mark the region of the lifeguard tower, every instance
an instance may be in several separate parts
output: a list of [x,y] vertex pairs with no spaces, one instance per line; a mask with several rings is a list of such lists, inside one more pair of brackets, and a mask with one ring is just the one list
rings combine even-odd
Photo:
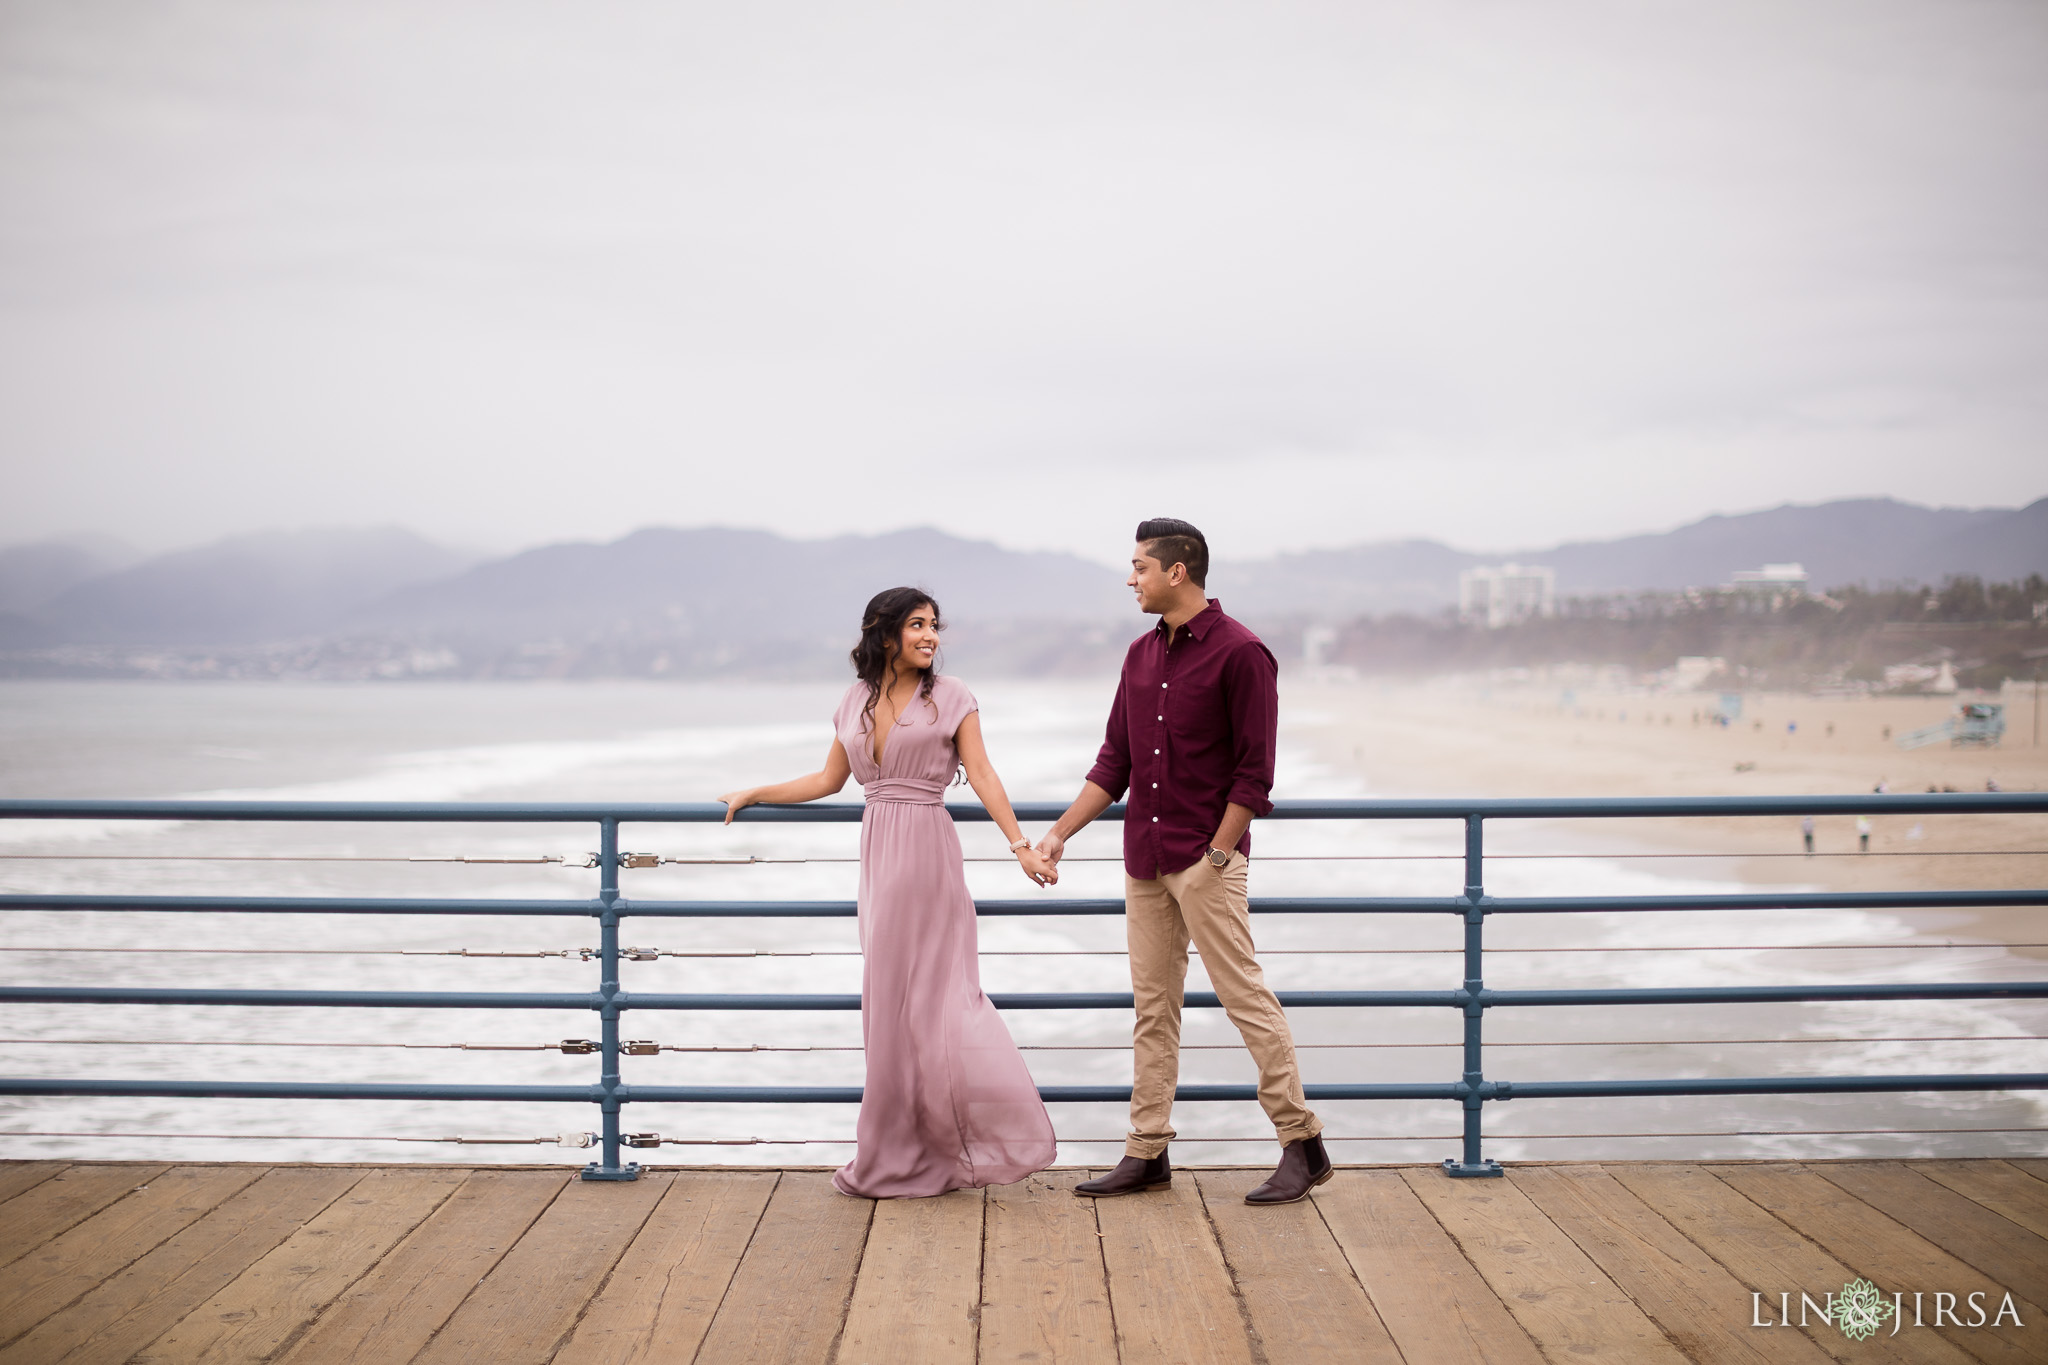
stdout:
[[1938,724],[1907,733],[1896,740],[1900,748],[1910,750],[1947,740],[1952,747],[1992,747],[2001,743],[2006,727],[2003,703],[1967,702],[1959,705],[1951,717]]

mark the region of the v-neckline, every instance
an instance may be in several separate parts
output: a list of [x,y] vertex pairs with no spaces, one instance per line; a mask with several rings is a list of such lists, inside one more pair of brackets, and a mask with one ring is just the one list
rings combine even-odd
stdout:
[[878,705],[875,717],[875,732],[870,743],[870,753],[879,774],[886,752],[887,744],[895,728],[901,725],[903,717],[921,694],[922,684],[921,678],[914,686],[910,700],[885,729],[879,722],[879,704],[887,699],[886,692],[878,698]]

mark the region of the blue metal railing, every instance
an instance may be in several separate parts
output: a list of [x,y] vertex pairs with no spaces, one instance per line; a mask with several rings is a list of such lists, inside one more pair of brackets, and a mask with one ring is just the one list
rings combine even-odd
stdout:
[[[600,838],[595,899],[493,899],[3,894],[0,911],[567,916],[597,919],[599,983],[591,992],[449,992],[0,986],[0,1003],[592,1010],[600,1019],[599,1078],[593,1086],[0,1078],[0,1095],[594,1102],[601,1110],[602,1158],[583,1169],[586,1180],[636,1179],[639,1165],[622,1161],[621,1110],[627,1103],[856,1103],[859,1086],[633,1086],[622,1078],[620,1020],[630,1010],[858,1010],[859,996],[846,994],[672,994],[628,992],[621,987],[619,929],[625,918],[851,917],[851,901],[633,900],[620,895],[621,824],[711,823],[726,818],[723,805],[0,800],[0,818],[183,821],[596,824]],[[1436,1007],[1458,1009],[1463,1019],[1461,1078],[1437,1083],[1326,1083],[1306,1086],[1309,1100],[1433,1100],[1458,1102],[1463,1118],[1461,1157],[1443,1162],[1451,1176],[1498,1175],[1501,1167],[1482,1155],[1481,1116],[1485,1103],[1511,1099],[2045,1089],[2048,1072],[1509,1082],[1485,1077],[1485,1011],[1505,1007],[2019,998],[2048,998],[2048,981],[1853,985],[1496,990],[1484,984],[1484,927],[1490,915],[1734,910],[2040,907],[2048,904],[2048,889],[1599,897],[1494,897],[1484,891],[1484,830],[1487,820],[1860,814],[2048,813],[2048,795],[2027,792],[1914,796],[1292,801],[1278,803],[1268,820],[1456,820],[1464,830],[1462,891],[1446,897],[1253,897],[1257,913],[1452,914],[1464,922],[1463,979],[1456,989],[1280,991],[1287,1008]],[[979,915],[1109,915],[1123,912],[1121,899],[977,900]],[[1129,992],[991,994],[1000,1009],[1131,1009]],[[860,804],[747,808],[739,820],[795,823],[858,822]],[[1129,1086],[1041,1086],[1048,1102],[1126,1102]],[[1176,1096],[1189,1101],[1254,1100],[1250,1085],[1186,1084]],[[1064,806],[1023,802],[1016,814],[1027,823],[1056,819]],[[948,806],[956,821],[988,821],[979,806]],[[1189,992],[1188,1007],[1217,1007],[1213,993]]]

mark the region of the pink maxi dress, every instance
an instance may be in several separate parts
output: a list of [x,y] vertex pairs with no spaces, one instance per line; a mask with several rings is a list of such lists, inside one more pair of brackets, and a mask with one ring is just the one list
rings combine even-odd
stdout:
[[1018,1048],[979,983],[976,921],[957,833],[941,799],[958,766],[955,731],[978,704],[964,683],[941,675],[929,701],[916,697],[887,739],[879,769],[874,759],[865,683],[850,688],[834,716],[835,730],[865,791],[858,907],[863,964],[862,1016],[867,1079],[858,1117],[856,1155],[833,1178],[842,1194],[874,1198],[916,1197],[1016,1181],[1049,1166],[1056,1155],[1053,1127]]

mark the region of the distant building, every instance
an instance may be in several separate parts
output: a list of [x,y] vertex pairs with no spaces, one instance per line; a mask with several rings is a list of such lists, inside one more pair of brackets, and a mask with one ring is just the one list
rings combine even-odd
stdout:
[[1666,685],[1673,691],[1698,691],[1711,679],[1728,673],[1726,658],[1718,656],[1683,656],[1678,659],[1674,667],[1663,672]]
[[1306,628],[1303,633],[1303,661],[1310,669],[1321,668],[1329,663],[1328,653],[1338,640],[1337,630],[1326,626],[1317,625]]
[[1801,563],[1766,564],[1758,569],[1733,572],[1727,590],[1736,596],[1768,605],[1772,610],[1807,594],[1808,575]]
[[1534,617],[1548,617],[1555,614],[1555,571],[1549,567],[1508,564],[1467,569],[1459,574],[1459,614],[1462,621],[1498,628]]

